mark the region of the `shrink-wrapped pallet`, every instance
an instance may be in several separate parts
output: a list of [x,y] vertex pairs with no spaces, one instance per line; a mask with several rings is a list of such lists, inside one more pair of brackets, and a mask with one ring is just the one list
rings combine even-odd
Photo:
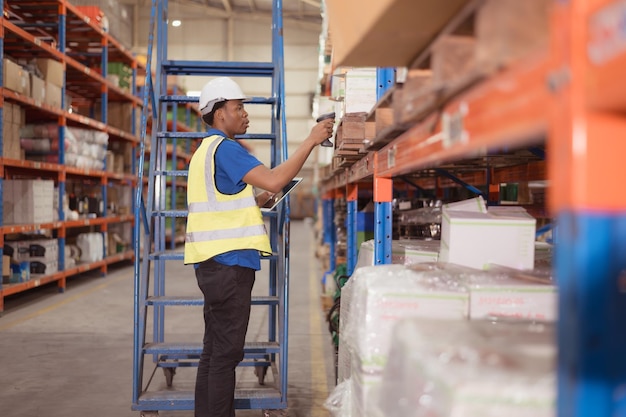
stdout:
[[552,326],[522,322],[472,321],[455,321],[441,327],[440,322],[411,319],[398,322],[394,330],[389,359],[379,386],[373,389],[369,398],[369,416],[402,417],[502,417],[551,417],[555,415],[555,399],[556,395],[554,330]]
[[415,317],[449,320],[465,320],[468,313],[468,295],[465,287],[459,285],[446,271],[433,269],[428,267],[416,270],[400,265],[382,265],[358,268],[342,290],[338,370],[339,382],[352,377],[352,410],[354,415],[364,415],[367,392],[378,383],[388,357],[391,334],[394,324],[402,318]]

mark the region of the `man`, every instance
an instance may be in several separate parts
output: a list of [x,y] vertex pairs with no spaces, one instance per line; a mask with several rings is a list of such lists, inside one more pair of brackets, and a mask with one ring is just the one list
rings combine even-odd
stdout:
[[314,126],[310,134],[287,161],[271,169],[265,166],[233,138],[237,135],[246,133],[249,123],[248,116],[243,104],[246,98],[238,84],[228,77],[219,77],[208,82],[201,91],[199,105],[203,120],[211,129],[191,159],[188,176],[188,214],[184,255],[184,264],[194,264],[198,284],[204,296],[205,331],[202,351],[197,372],[195,395],[195,417],[234,417],[235,368],[244,356],[243,348],[250,314],[251,292],[255,278],[255,271],[260,269],[260,255],[272,253],[261,212],[255,201],[253,186],[276,194],[296,176],[313,149],[332,134],[334,119],[323,121]]

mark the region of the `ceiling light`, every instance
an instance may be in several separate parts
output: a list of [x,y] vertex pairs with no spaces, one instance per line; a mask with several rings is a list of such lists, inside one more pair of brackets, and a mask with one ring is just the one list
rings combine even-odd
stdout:
[[172,25],[173,27],[177,27],[181,26],[182,22],[181,21],[176,19],[172,21]]

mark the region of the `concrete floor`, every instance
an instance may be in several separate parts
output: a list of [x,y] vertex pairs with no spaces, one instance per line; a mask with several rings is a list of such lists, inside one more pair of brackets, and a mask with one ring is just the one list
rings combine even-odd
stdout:
[[[90,273],[68,279],[66,293],[59,294],[54,284],[5,298],[5,313],[0,318],[0,414],[4,417],[63,417],[74,416],[111,417],[139,416],[140,412],[131,410],[133,363],[133,269],[131,263],[110,268],[106,278]],[[322,405],[334,385],[333,349],[320,302],[320,279],[323,273],[314,255],[315,243],[312,225],[303,221],[293,221],[291,228],[291,266],[288,417],[316,417],[329,415]],[[166,311],[165,332],[167,341],[201,341],[203,328],[201,307],[171,307]],[[199,294],[192,268],[168,262],[167,294]],[[267,335],[266,308],[253,307],[248,340],[262,340]],[[180,368],[174,379],[174,387],[182,389],[193,389],[196,368]],[[249,366],[238,371],[238,385],[253,386],[257,381]],[[254,291],[258,296],[267,293],[266,273],[259,271]],[[162,416],[193,417],[192,411],[160,412]],[[262,416],[261,410],[238,410],[237,417]],[[152,384],[165,387],[163,373],[158,370]],[[153,364],[147,363],[147,372],[152,372]]]

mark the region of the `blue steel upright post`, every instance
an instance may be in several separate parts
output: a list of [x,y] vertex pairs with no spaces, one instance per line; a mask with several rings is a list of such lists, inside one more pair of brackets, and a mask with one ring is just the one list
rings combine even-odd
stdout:
[[[375,264],[390,264],[392,253],[392,209],[393,187],[393,180],[389,178],[379,178],[374,172],[374,199],[375,205],[374,250]],[[379,68],[376,73],[377,77],[377,99],[380,100],[388,89],[392,86],[395,81],[395,70],[392,68]],[[375,159],[377,162],[377,153]]]

